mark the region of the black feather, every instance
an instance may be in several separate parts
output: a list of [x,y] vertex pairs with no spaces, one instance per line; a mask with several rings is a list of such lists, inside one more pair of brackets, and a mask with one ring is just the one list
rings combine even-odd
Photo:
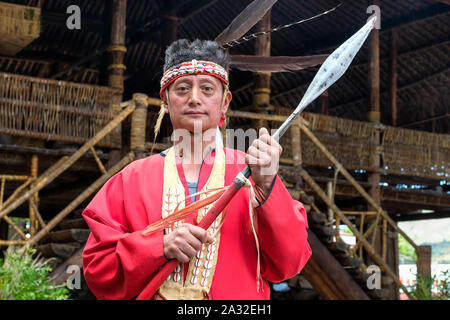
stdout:
[[322,64],[326,59],[329,56],[325,54],[324,55],[302,56],[265,56],[243,55],[231,55],[231,66],[242,71],[263,72],[285,72],[305,69],[306,68]]
[[221,45],[223,45],[228,42],[232,40],[237,39],[241,37],[257,23],[278,0],[256,0],[251,3],[233,20],[229,26],[216,37],[215,41]]

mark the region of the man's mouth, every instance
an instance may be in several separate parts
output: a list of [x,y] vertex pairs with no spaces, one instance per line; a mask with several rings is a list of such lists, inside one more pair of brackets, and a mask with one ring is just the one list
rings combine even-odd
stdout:
[[190,112],[185,112],[185,114],[190,115],[204,115],[207,113],[196,111],[188,111]]

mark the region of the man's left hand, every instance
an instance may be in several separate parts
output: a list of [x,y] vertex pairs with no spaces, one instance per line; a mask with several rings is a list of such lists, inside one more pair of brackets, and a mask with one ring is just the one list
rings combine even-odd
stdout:
[[248,149],[245,159],[251,170],[251,177],[257,187],[259,187],[266,197],[270,189],[272,183],[277,173],[279,160],[280,156],[282,152],[282,148],[278,142],[270,136],[268,130],[262,127],[259,131],[259,138],[254,140],[252,144]]

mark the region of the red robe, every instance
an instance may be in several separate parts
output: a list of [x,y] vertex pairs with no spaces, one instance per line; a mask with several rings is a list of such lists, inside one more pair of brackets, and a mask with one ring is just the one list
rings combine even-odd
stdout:
[[[100,299],[131,299],[137,297],[158,270],[167,260],[163,254],[163,231],[143,237],[141,232],[150,224],[161,219],[164,156],[159,154],[133,162],[113,177],[104,185],[84,211],[83,215],[92,231],[83,252],[83,264],[84,276],[91,291]],[[242,188],[230,203],[222,229],[216,268],[209,295],[209,299],[270,299],[270,288],[268,282],[280,282],[299,273],[311,255],[311,250],[307,241],[307,222],[306,213],[301,203],[292,199],[278,175],[267,199],[255,209],[257,217],[257,233],[260,245],[262,286],[258,293],[256,280],[257,252],[254,237],[249,226],[248,200],[248,189]],[[225,178],[225,185],[231,184],[236,175],[245,167],[245,154],[240,151],[225,148],[226,161]],[[202,165],[197,190],[201,190],[210,174],[215,153],[211,152]],[[177,164],[178,173],[185,188],[187,206],[191,200],[181,164]]]

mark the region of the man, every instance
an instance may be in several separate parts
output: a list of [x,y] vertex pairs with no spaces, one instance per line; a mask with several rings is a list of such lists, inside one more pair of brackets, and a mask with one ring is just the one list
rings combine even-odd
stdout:
[[[107,182],[84,211],[83,215],[90,227],[91,233],[83,253],[84,276],[91,290],[99,299],[135,299],[163,265],[170,259],[177,259],[180,264],[155,294],[154,299],[270,299],[270,288],[268,282],[280,282],[299,273],[311,255],[306,232],[306,214],[302,205],[292,199],[277,174],[277,166],[281,151],[280,145],[263,128],[246,153],[222,147],[221,142],[214,133],[226,112],[232,97],[228,89],[228,76],[229,56],[215,42],[178,40],[167,49],[160,94],[164,104],[164,111],[169,114],[174,130],[174,146],[160,154],[133,162]],[[147,226],[169,216],[177,207],[181,208],[207,196],[204,192],[230,185],[237,174],[245,167],[246,163],[250,166],[254,193],[243,187],[230,202],[226,210],[226,217],[220,216],[207,231],[197,226],[211,205],[201,209],[193,216],[152,234],[142,234]],[[249,202],[253,209],[249,212]]]

